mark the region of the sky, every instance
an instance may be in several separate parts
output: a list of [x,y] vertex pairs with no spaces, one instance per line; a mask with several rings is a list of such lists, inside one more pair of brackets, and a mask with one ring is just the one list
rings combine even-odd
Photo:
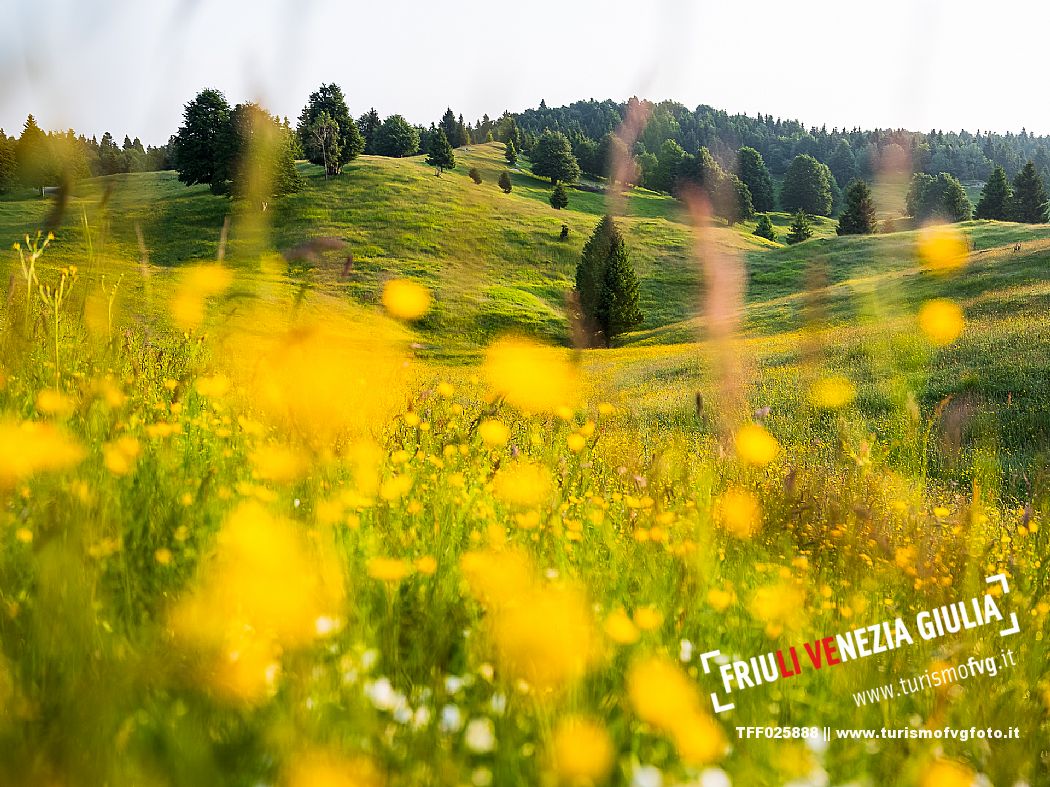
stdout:
[[31,112],[45,129],[73,128],[88,135],[138,136],[146,144],[161,144],[179,128],[183,105],[205,86],[219,88],[232,104],[253,99],[294,122],[310,92],[324,81],[341,85],[354,117],[374,106],[382,116],[399,112],[415,123],[430,124],[449,106],[469,120],[534,107],[544,98],[550,107],[588,98],[676,100],[691,108],[703,103],[729,111],[799,119],[808,126],[1016,131],[1050,133],[1050,103],[1043,98],[1043,38],[1026,38],[1025,31],[1046,30],[1050,8],[1035,2],[950,0],[720,2],[715,0],[541,0],[460,4],[395,0],[3,0],[0,17],[6,40],[0,49],[0,127],[15,134]]

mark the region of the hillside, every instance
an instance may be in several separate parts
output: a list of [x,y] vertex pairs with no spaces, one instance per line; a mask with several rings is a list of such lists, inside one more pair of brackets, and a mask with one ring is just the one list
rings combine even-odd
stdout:
[[[831,220],[817,222],[817,237],[792,248],[754,238],[749,225],[693,229],[674,199],[632,190],[621,222],[640,280],[646,322],[613,350],[571,350],[564,306],[582,246],[605,206],[602,196],[572,191],[569,210],[553,211],[543,182],[519,170],[510,196],[496,188],[502,150],[490,144],[458,151],[459,167],[439,178],[419,159],[360,158],[332,182],[305,164],[306,190],[257,214],[161,172],[84,181],[27,287],[17,252],[5,252],[7,296],[0,304],[0,696],[17,710],[0,719],[0,782],[16,784],[389,784],[539,784],[583,743],[599,750],[598,781],[629,785],[643,762],[685,785],[709,767],[737,784],[859,783],[937,785],[939,762],[899,745],[875,751],[858,739],[786,756],[776,739],[729,745],[736,724],[902,726],[919,717],[930,725],[1020,727],[1020,738],[952,750],[997,785],[1037,778],[1043,767],[1029,744],[1045,735],[1046,638],[1020,639],[1018,665],[1000,679],[860,706],[849,695],[980,651],[979,631],[927,643],[733,695],[734,710],[716,714],[696,656],[714,643],[727,654],[759,653],[987,592],[986,575],[1007,573],[1028,625],[1045,627],[1050,375],[1050,227],[973,221],[949,231],[972,247],[964,268],[937,276],[918,267],[919,231],[840,239]],[[747,269],[741,328],[721,346],[706,340],[698,241],[722,272]],[[926,300],[948,297],[965,309],[966,329],[939,349],[920,331],[915,315]],[[421,281],[437,299],[422,322],[380,301],[392,277]],[[0,201],[0,237],[11,243],[44,221],[50,202]],[[279,251],[330,235],[348,243],[309,264],[289,264]],[[489,341],[504,332],[533,334],[561,347]],[[72,288],[61,309],[52,306],[59,281]]]
[[[557,344],[569,344],[565,305],[583,244],[607,205],[602,195],[572,190],[569,209],[555,212],[547,202],[550,185],[521,167],[512,173],[513,193],[503,194],[495,183],[504,166],[500,143],[457,150],[458,167],[440,178],[418,158],[360,157],[341,178],[325,181],[320,168],[300,164],[308,186],[300,193],[278,202],[263,216],[267,223],[259,230],[252,216],[234,213],[225,260],[249,275],[274,278],[292,291],[315,293],[307,308],[338,308],[372,321],[384,280],[394,276],[414,278],[435,292],[435,307],[415,329],[420,354],[433,359],[470,359],[492,338],[508,332],[531,334]],[[815,219],[815,239],[791,248],[752,236],[753,223],[709,228],[716,250],[747,265],[746,353],[763,379],[791,380],[805,374],[800,343],[815,270],[825,283],[818,292],[826,322],[849,330],[825,330],[827,361],[873,384],[862,401],[876,420],[891,408],[886,369],[908,377],[907,352],[894,344],[914,339],[914,313],[926,298],[950,297],[964,305],[971,324],[961,341],[937,357],[931,378],[912,380],[925,407],[966,390],[978,391],[1007,441],[1008,449],[1030,457],[1050,444],[1050,425],[1038,404],[1050,391],[1050,332],[1041,326],[1050,287],[1045,264],[1050,253],[1050,227],[974,221],[959,225],[975,249],[966,273],[945,279],[924,274],[916,265],[916,231],[858,238],[837,238],[834,220]],[[624,347],[663,345],[663,349],[594,354],[591,363],[620,370],[617,379],[681,381],[679,388],[635,392],[634,407],[690,424],[697,363],[693,342],[704,334],[697,310],[703,283],[693,249],[695,235],[678,201],[640,188],[627,193],[621,222],[640,281],[644,324],[623,339]],[[186,188],[166,171],[99,178],[82,183],[47,258],[53,264],[83,264],[89,253],[82,223],[91,227],[93,250],[111,264],[128,270],[122,300],[143,291],[139,226],[154,283],[160,283],[182,264],[215,259],[224,217],[238,206],[199,187]],[[326,235],[342,238],[354,259],[351,273],[342,276],[346,251],[326,253],[317,265],[291,270],[275,252]],[[0,236],[15,239],[42,220],[50,205],[37,200],[0,202]],[[760,392],[755,400],[783,408],[792,404]],[[790,220],[787,214],[771,214],[782,237]],[[484,181],[476,186],[465,174],[473,165]],[[557,239],[563,223],[570,228],[568,240]]]

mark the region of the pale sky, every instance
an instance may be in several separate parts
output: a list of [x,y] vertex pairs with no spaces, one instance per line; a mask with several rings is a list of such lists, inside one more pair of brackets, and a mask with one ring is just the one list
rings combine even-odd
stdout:
[[948,0],[717,2],[713,0],[492,0],[481,3],[387,0],[5,0],[0,6],[0,128],[16,134],[31,111],[45,129],[73,128],[89,135],[111,131],[119,142],[125,133],[159,145],[178,129],[183,104],[208,85],[223,90],[231,103],[255,99],[294,122],[309,93],[324,81],[341,85],[355,117],[374,105],[382,116],[398,112],[417,124],[436,121],[448,105],[469,119],[536,106],[542,97],[552,107],[578,99],[672,98],[691,108],[702,103],[734,112],[768,113],[812,125],[959,129],[1050,132],[1050,104],[1045,97],[1045,37],[1050,11],[1040,2]]

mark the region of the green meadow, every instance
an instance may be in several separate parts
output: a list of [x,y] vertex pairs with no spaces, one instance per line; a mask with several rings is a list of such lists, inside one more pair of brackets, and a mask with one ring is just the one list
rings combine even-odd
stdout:
[[[307,187],[257,212],[162,172],[107,176],[79,183],[35,269],[40,285],[72,285],[61,308],[27,285],[17,251],[5,250],[0,365],[0,783],[32,785],[201,785],[630,784],[642,766],[659,769],[665,786],[707,784],[716,768],[738,785],[851,784],[1048,784],[1044,747],[1049,733],[1047,471],[1050,467],[1050,226],[974,220],[953,226],[971,250],[960,269],[933,273],[919,261],[923,229],[838,238],[833,219],[815,218],[813,239],[791,247],[753,236],[754,223],[696,227],[678,200],[636,187],[616,196],[570,190],[568,209],[550,208],[550,185],[521,164],[502,193],[503,145],[491,143],[456,150],[457,167],[439,176],[419,158],[358,157],[332,180],[318,167],[299,163]],[[698,654],[711,648],[741,659],[982,594],[990,574],[1006,573],[1012,590],[998,602],[1021,617],[1021,635],[1002,641],[993,625],[739,693],[734,711],[715,715]],[[639,279],[644,322],[607,350],[575,350],[566,309],[584,242],[611,204]],[[744,741],[735,726],[1020,728],[1020,739],[1001,741]],[[859,707],[852,694],[933,667],[997,654],[1007,643],[1018,656],[1012,671]],[[55,205],[37,198],[0,200],[0,239],[7,248],[46,224]],[[966,317],[961,335],[937,347],[916,317],[935,298],[955,302]],[[703,271],[739,271],[741,296],[721,295],[735,325],[725,338],[710,333],[711,276]],[[383,296],[400,279],[421,284],[433,300],[416,320]],[[881,219],[900,216],[900,189],[875,187]],[[318,237],[344,243],[306,259],[288,251]],[[770,214],[782,239],[792,216]],[[756,445],[744,425],[761,425]]]

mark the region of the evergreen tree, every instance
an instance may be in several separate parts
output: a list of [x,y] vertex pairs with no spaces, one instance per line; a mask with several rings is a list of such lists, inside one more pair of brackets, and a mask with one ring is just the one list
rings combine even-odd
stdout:
[[54,176],[54,168],[51,159],[47,137],[37,124],[34,116],[30,114],[25,122],[22,133],[15,145],[16,167],[18,178],[24,185],[39,190]]
[[376,154],[375,143],[376,134],[381,125],[381,120],[378,113],[375,108],[370,108],[370,110],[362,115],[357,122],[358,127],[364,140],[364,144],[363,153],[369,155]]
[[419,135],[417,131],[402,115],[394,114],[385,119],[376,133],[375,142],[375,151],[377,155],[392,157],[402,157],[415,155],[419,149]]
[[643,319],[638,306],[638,284],[626,252],[624,241],[611,217],[607,214],[600,221],[586,244],[576,271],[576,292],[581,315],[596,345],[606,345],[615,335],[640,323]]
[[1032,161],[1028,161],[1014,179],[1013,184],[1013,193],[1011,214],[1014,221],[1030,223],[1045,223],[1047,219],[1047,198],[1042,179],[1036,171]]
[[122,152],[117,146],[110,132],[106,131],[103,135],[99,143],[99,158],[101,175],[110,175],[126,171],[125,162],[125,157]]
[[804,210],[798,210],[789,228],[789,232],[786,238],[788,244],[796,244],[804,241],[812,237],[813,233],[812,227],[808,216]]
[[857,178],[856,157],[847,139],[840,139],[837,144],[828,162],[829,167],[837,183],[843,183],[848,184]]
[[554,209],[559,210],[568,206],[568,196],[564,187],[561,183],[557,183],[554,188],[549,198],[549,202]]
[[530,153],[533,173],[541,177],[549,177],[552,183],[556,184],[560,181],[573,182],[579,178],[580,169],[576,160],[572,153],[569,141],[565,135],[556,131],[546,130],[539,138]]
[[976,208],[975,217],[979,219],[998,220],[1009,220],[1012,196],[1012,190],[1007,179],[1006,173],[1002,166],[996,165],[982,190],[980,199]]
[[[350,114],[341,88],[334,84],[321,84],[319,89],[311,94],[299,117],[298,131],[302,144],[312,163],[326,166],[326,175],[338,175],[344,166],[364,151],[365,141]],[[315,127],[315,122],[321,113],[326,113],[338,128],[338,144],[329,146],[335,155],[326,155],[326,162],[322,161],[321,150],[315,145],[312,149],[308,143]]]
[[875,205],[871,191],[866,182],[859,180],[855,180],[848,186],[845,197],[845,209],[839,218],[837,229],[837,235],[862,234],[870,234],[876,231]]
[[8,191],[14,184],[16,177],[16,165],[15,140],[7,138],[5,134],[0,129],[0,193]]
[[499,177],[498,184],[501,189],[504,193],[509,194],[512,190],[512,184],[509,172],[504,170]]
[[439,128],[444,132],[449,142],[455,147],[459,147],[459,129],[456,117],[451,108],[447,108],[439,124]]
[[738,177],[749,189],[754,210],[761,212],[767,212],[774,209],[774,199],[772,179],[763,159],[760,153],[753,148],[744,146],[738,152],[737,160],[738,166]]
[[808,154],[799,154],[792,161],[785,175],[780,200],[782,209],[788,211],[803,211],[809,214],[825,216],[831,215],[833,202],[830,172],[827,167]]
[[643,316],[639,307],[639,284],[632,265],[629,260],[623,239],[617,232],[618,240],[614,245],[605,272],[601,312],[605,323],[604,332],[609,341],[643,322]]
[[480,173],[476,167],[471,167],[468,172],[468,176],[476,185],[480,185],[482,182],[482,178]]
[[514,166],[516,165],[518,156],[516,147],[514,141],[511,139],[506,142],[505,147],[505,158],[509,165]]
[[456,124],[456,147],[460,147],[470,145],[472,141],[469,127],[464,123],[464,119],[462,113],[458,117]]
[[428,165],[436,168],[439,177],[445,169],[455,169],[455,155],[443,128],[432,128],[429,135],[429,146],[426,161]]
[[[232,165],[237,143],[232,121],[232,111],[224,95],[215,89],[205,89],[184,106],[184,120],[174,139],[173,162],[180,181],[187,185],[208,184],[214,194],[227,194],[233,175]],[[100,143],[100,156],[105,153]]]
[[757,224],[753,234],[757,236],[762,237],[775,242],[777,241],[777,236],[773,225],[768,215],[764,213],[759,216]]

